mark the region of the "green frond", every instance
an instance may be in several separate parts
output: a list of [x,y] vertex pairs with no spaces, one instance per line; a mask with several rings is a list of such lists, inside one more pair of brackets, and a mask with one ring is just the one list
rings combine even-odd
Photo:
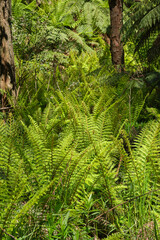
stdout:
[[27,11],[34,12],[36,8],[36,0],[31,1],[30,3],[26,5],[27,4],[24,4],[22,0],[13,0],[12,3],[12,15],[15,16],[13,17],[17,19],[23,16],[23,14],[27,12]]
[[[150,167],[150,161],[154,161],[152,166],[153,168],[155,163],[156,165],[157,159],[158,158],[154,158],[157,155],[153,155],[156,150],[158,154],[159,148],[159,143],[157,146],[158,140],[159,142],[159,137],[160,123],[158,122],[150,122],[136,140],[134,146],[136,150],[134,151],[135,165],[136,166],[138,175],[141,182],[141,187],[142,185],[144,180],[144,176],[148,173],[151,174],[154,170],[155,172],[154,168],[148,169]],[[153,157],[150,157],[150,155],[153,156],[155,156]]]
[[124,236],[120,233],[113,233],[113,234],[106,238],[103,238],[103,240],[124,240]]
[[[133,13],[129,18],[124,25],[124,38],[128,39],[132,36],[133,36],[136,47],[135,46],[135,51],[139,53],[139,57],[144,61],[148,60],[150,62],[155,59],[154,58],[154,45],[156,41],[157,36],[159,35],[160,25],[160,5],[158,1],[151,1],[146,3],[144,0],[144,5],[142,1],[138,3],[132,8]],[[157,58],[158,56],[158,51],[156,54]]]
[[16,151],[15,145],[13,144],[14,134],[14,123],[13,125],[12,120],[11,118],[10,122],[4,123],[2,120],[0,123],[0,141],[2,149],[1,148],[0,159],[0,173],[1,171],[0,178],[0,206],[1,210],[0,219],[0,224],[2,228],[2,229],[9,225],[10,223],[10,219],[11,219],[13,215],[15,215],[18,210],[22,200],[22,196],[23,196],[26,190],[27,186],[27,177],[24,170],[24,162]]
[[143,96],[138,96],[137,94],[136,98],[136,102],[135,100],[132,101],[134,102],[130,104],[132,105],[131,108],[131,119],[130,119],[133,126],[135,126],[138,119],[143,109],[146,102],[146,100],[148,96],[148,93],[144,99],[143,100]]
[[152,46],[148,49],[147,56],[148,62],[153,62],[156,58],[156,61],[158,56],[159,58],[160,54],[160,34],[158,34],[158,35],[154,41],[153,42]]
[[110,21],[109,16],[109,9],[107,4],[102,1],[98,0],[100,1],[96,1],[86,2],[84,3],[81,12],[82,10],[81,16],[80,14],[79,24],[77,29],[78,33],[80,33],[89,37],[92,37],[94,32],[96,32],[98,28],[102,33],[106,33],[107,26],[108,26]]
[[69,37],[70,38],[76,42],[78,44],[83,47],[83,49],[89,52],[89,53],[93,53],[93,51],[85,42],[84,38],[82,38],[79,34],[75,32],[70,30],[71,29],[66,29],[66,31]]
[[[159,187],[158,178],[159,180],[159,169],[160,171],[159,162],[159,147],[160,149],[159,140],[159,134],[160,126],[159,121],[151,121],[146,125],[136,139],[134,143],[132,149],[130,144],[125,135],[124,136],[125,141],[128,149],[127,153],[122,149],[120,150],[124,168],[127,174],[124,177],[124,183],[128,185],[129,188],[132,188],[134,184],[134,195],[130,197],[138,195],[145,194],[148,192],[147,198],[150,199],[150,195],[153,200],[148,200],[148,205],[151,206],[151,201],[156,201],[156,209],[160,207],[157,201],[153,199],[157,196],[157,192],[156,192]],[[151,193],[152,191],[153,189],[153,193]]]

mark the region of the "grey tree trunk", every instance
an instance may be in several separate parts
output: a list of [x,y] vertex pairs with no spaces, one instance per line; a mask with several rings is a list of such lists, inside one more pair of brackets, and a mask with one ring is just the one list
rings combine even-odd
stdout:
[[11,0],[0,0],[0,88],[5,91],[8,90],[15,90],[15,72],[14,57],[12,41],[11,26]]
[[110,38],[111,42],[111,50],[112,62],[117,70],[122,71],[124,66],[124,56],[123,45],[121,41],[121,31],[123,24],[123,0],[109,0],[110,13],[111,29],[111,34]]

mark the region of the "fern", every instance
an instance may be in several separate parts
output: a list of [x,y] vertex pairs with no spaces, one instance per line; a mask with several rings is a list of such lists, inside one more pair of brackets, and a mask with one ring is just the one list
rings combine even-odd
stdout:
[[[14,138],[14,126],[11,119],[11,122],[5,124],[2,120],[1,123],[0,130],[1,134],[0,141],[2,148],[2,150],[0,154],[0,162],[1,170],[3,174],[1,177],[0,182],[0,202],[1,212],[0,219],[1,229],[5,229],[7,226],[11,226],[10,224],[10,220],[14,214],[18,211],[18,205],[21,203],[22,199],[21,199],[24,194],[25,191],[27,186],[27,177],[24,172],[23,164],[23,160],[21,159],[14,146],[12,142]],[[2,238],[3,232],[1,230],[0,235]]]
[[[133,155],[131,155],[131,158],[133,158],[131,163],[132,171],[138,175],[133,178],[137,178],[136,182],[137,181],[139,181],[140,187],[144,186],[143,180],[144,182],[145,180],[144,176],[146,175],[146,171],[148,173],[150,173],[154,170],[152,169],[146,169],[149,167],[148,164],[149,159],[148,158],[149,155],[152,154],[152,149],[156,142],[154,141],[158,141],[155,139],[158,137],[159,131],[159,123],[157,122],[150,122],[142,131],[135,143],[134,146],[135,150],[133,151]],[[156,148],[158,147],[157,145]]]
[[109,25],[109,20],[108,15],[109,17],[109,11],[107,3],[103,3],[105,2],[99,0],[99,1],[84,2],[82,9],[82,13],[79,17],[79,24],[77,30],[80,34],[88,36],[90,38],[92,38],[94,32],[95,32],[99,29],[102,33],[106,33],[106,26]]
[[126,33],[125,35],[128,40],[130,34],[131,36],[133,32],[136,33],[136,37],[135,42],[136,46],[135,51],[139,51],[139,55],[141,59],[145,60],[148,56],[148,60],[150,63],[151,59],[153,61],[155,57],[159,56],[159,50],[154,57],[151,51],[154,51],[154,47],[156,39],[159,35],[160,17],[159,13],[160,9],[159,1],[155,1],[137,3],[133,8],[134,13],[126,23],[125,22],[124,28]]
[[113,234],[108,237],[103,239],[104,240],[123,240],[124,239],[122,234],[120,233],[115,233]]
[[[129,141],[124,129],[125,123],[124,119],[113,120],[113,114],[119,111],[120,104],[125,103],[125,97],[117,99],[114,91],[112,98],[110,89],[99,97],[102,90],[99,88],[97,93],[93,86],[86,83],[87,89],[79,97],[79,89],[77,88],[72,92],[68,91],[64,92],[57,90],[50,102],[43,111],[39,108],[33,116],[29,116],[29,122],[21,121],[21,124],[13,120],[9,122],[5,123],[1,121],[1,132],[0,139],[1,143],[4,148],[0,155],[1,165],[5,175],[9,172],[8,179],[2,179],[0,188],[1,194],[1,205],[3,209],[1,216],[1,228],[9,233],[17,235],[17,228],[21,235],[26,235],[32,232],[35,239],[40,235],[47,239],[47,235],[44,230],[48,224],[47,219],[55,217],[59,222],[63,215],[70,209],[75,219],[81,218],[80,229],[86,224],[85,215],[87,211],[86,197],[92,194],[93,202],[92,206],[87,216],[88,220],[88,228],[92,229],[93,223],[102,229],[106,229],[106,235],[115,228],[117,232],[125,232],[127,237],[137,233],[154,217],[155,219],[155,227],[158,220],[159,208],[158,198],[159,178],[159,124],[158,115],[156,120],[148,123],[137,137],[133,145]],[[140,97],[140,106],[135,115],[139,115],[144,103]],[[91,92],[87,98],[86,92]],[[101,201],[106,203],[103,206]],[[132,224],[136,227],[131,228]],[[23,229],[20,227],[23,223]],[[76,224],[80,224],[78,220]],[[2,185],[5,190],[2,190]],[[115,132],[115,125],[117,129]],[[79,205],[81,210],[78,209]]]
[[[159,174],[159,168],[157,165],[158,160],[157,160],[159,148],[159,121],[151,121],[144,127],[142,131],[138,136],[134,143],[132,148],[126,136],[124,134],[125,143],[126,141],[127,149],[128,153],[121,149],[121,154],[124,168],[126,173],[124,177],[124,183],[127,187],[128,191],[124,193],[128,195],[128,199],[134,199],[135,205],[131,202],[128,208],[132,208],[135,212],[129,212],[130,220],[130,227],[137,220],[135,219],[140,219],[139,225],[138,227],[143,229],[144,225],[151,221],[157,214],[156,212],[160,213],[159,212],[159,205],[157,201],[157,197],[159,194],[159,184],[157,181],[159,178],[157,174]],[[157,167],[155,170],[155,165]]]

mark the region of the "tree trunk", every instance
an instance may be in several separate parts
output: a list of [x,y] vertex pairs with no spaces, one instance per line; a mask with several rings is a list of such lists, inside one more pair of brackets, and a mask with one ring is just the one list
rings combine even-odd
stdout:
[[109,0],[110,13],[111,29],[111,34],[110,38],[111,42],[111,50],[112,62],[117,70],[120,72],[123,70],[124,64],[124,56],[123,45],[121,41],[121,31],[123,24],[123,0]]
[[8,90],[15,90],[15,74],[14,57],[12,41],[11,26],[11,0],[0,0],[0,88],[5,91]]

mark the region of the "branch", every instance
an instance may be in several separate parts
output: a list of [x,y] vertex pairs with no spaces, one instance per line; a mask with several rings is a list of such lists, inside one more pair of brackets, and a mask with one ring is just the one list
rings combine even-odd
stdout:
[[12,109],[14,107],[2,107],[1,109],[0,107],[0,111]]
[[12,239],[17,240],[17,238],[10,234],[5,231],[7,230],[5,230],[0,227],[0,228],[4,233],[12,238]]

